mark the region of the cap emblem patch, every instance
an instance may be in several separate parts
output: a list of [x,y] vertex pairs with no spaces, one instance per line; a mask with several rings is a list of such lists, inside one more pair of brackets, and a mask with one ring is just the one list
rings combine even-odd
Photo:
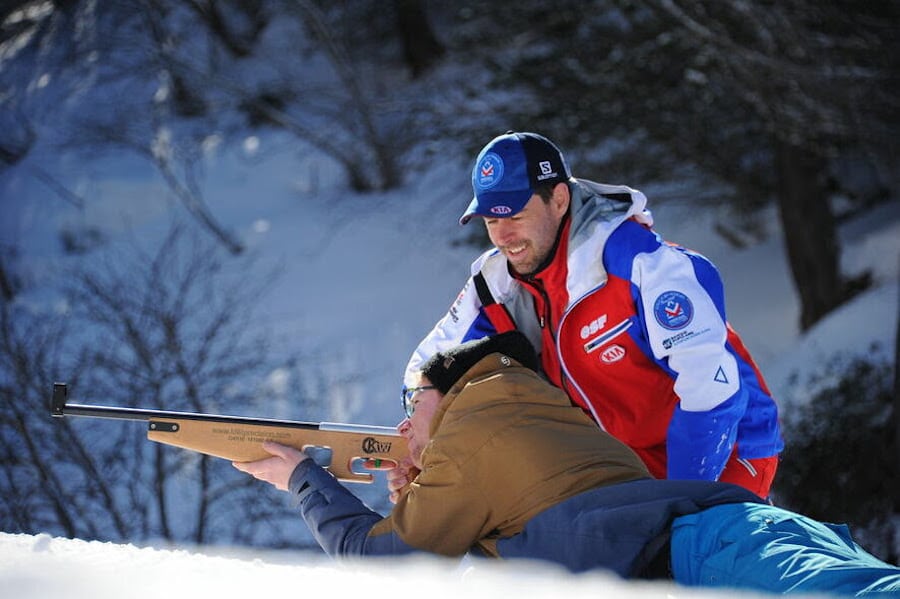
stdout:
[[504,164],[500,156],[493,152],[489,152],[481,159],[473,182],[477,189],[482,190],[487,190],[497,185],[502,179],[504,172]]

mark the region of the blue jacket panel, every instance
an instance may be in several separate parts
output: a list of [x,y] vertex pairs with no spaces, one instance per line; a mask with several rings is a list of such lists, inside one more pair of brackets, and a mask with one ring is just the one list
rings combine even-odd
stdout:
[[672,570],[676,582],[689,586],[744,588],[762,590],[773,593],[809,593],[835,595],[878,597],[900,597],[900,568],[883,562],[867,552],[854,541],[846,525],[824,523],[787,510],[768,505],[743,505],[722,505],[674,520],[671,544]]
[[678,516],[695,513],[711,506],[729,503],[764,503],[759,497],[739,486],[709,481],[679,481],[647,479],[598,488],[579,494],[536,515],[519,535],[497,541],[497,548],[502,558],[522,558],[539,559],[559,563],[575,573],[598,568],[611,570],[626,578],[638,576],[655,556],[655,551],[665,544],[673,520]]

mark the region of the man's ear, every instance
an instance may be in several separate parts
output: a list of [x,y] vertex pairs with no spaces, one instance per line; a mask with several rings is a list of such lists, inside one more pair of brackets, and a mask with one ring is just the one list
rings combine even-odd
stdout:
[[569,207],[571,199],[570,192],[568,184],[561,182],[554,187],[550,203],[556,214],[560,219],[565,214]]

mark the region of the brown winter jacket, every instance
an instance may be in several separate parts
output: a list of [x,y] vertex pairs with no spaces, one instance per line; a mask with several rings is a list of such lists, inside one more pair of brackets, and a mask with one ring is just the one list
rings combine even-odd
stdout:
[[534,515],[566,499],[593,488],[650,477],[649,472],[634,452],[598,429],[596,425],[579,407],[573,407],[565,393],[542,380],[536,373],[496,352],[480,360],[443,397],[431,425],[431,440],[422,454],[423,469],[388,517],[374,525],[368,536],[394,533],[407,544],[446,556],[459,556],[474,546],[487,555],[496,556],[496,540],[517,534]]

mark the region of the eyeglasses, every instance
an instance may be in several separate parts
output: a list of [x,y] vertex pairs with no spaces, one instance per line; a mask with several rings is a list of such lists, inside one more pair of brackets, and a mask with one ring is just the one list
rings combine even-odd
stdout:
[[436,387],[432,385],[425,385],[427,386],[408,387],[404,386],[401,393],[401,399],[403,408],[407,416],[411,418],[415,410],[415,406],[412,402],[412,398],[421,391],[432,389],[436,389]]

